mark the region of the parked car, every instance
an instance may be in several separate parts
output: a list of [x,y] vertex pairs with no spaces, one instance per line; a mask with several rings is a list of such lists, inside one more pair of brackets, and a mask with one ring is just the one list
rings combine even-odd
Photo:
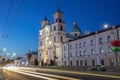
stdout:
[[94,71],[107,71],[107,68],[101,65],[96,65],[96,66],[89,68],[89,70]]

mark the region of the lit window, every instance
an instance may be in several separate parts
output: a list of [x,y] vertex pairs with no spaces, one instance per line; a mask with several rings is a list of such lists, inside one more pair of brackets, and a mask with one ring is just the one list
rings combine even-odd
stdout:
[[100,53],[104,53],[104,51],[102,47],[100,49]]

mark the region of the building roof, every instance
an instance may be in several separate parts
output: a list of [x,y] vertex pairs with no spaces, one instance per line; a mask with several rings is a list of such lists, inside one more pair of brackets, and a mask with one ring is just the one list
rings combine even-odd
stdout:
[[66,33],[66,37],[69,38],[74,38],[74,36],[72,34]]
[[115,25],[117,26],[110,27],[106,29],[100,30],[101,31],[91,32],[91,33],[87,35],[83,35],[73,39],[74,40],[71,40],[67,42],[64,43],[66,43],[76,40],[86,37],[90,36],[104,32],[114,29],[120,28],[120,25]]
[[30,54],[35,55],[39,54],[35,51],[31,51],[33,52],[28,52],[26,55]]
[[71,32],[81,32],[81,30],[77,24],[77,22],[75,22],[74,21],[73,26],[71,30]]

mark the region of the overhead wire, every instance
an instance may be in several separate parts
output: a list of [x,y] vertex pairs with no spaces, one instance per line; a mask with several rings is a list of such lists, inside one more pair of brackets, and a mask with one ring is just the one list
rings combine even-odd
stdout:
[[16,21],[17,21],[17,19],[22,7],[23,7],[24,1],[25,0],[21,0],[21,1],[19,5],[15,15],[13,20],[13,24],[9,27],[7,34],[8,35],[9,35],[14,26]]
[[[10,0],[10,4],[7,15],[4,26],[3,25],[3,30],[1,36],[0,34],[1,39],[0,43],[1,41],[0,45],[3,43],[5,38],[7,38],[7,34],[6,36],[5,34],[7,27],[8,22],[11,11],[13,2],[13,0]],[[3,40],[2,41],[2,39],[3,39]]]
[[[10,27],[9,26],[7,31],[7,28],[4,28],[4,35],[2,35],[2,36],[4,40],[2,41],[2,45],[4,43],[6,39],[9,35],[11,31],[14,26],[19,14],[22,7],[24,3],[24,0],[21,0],[20,4],[19,4],[14,17],[13,20],[13,22]],[[10,4],[10,9],[9,7],[10,11],[9,9],[9,14],[10,16],[10,12],[12,5],[13,4]],[[9,16],[8,15],[6,22],[7,20],[6,24],[7,26]],[[10,1],[13,3],[13,0]]]

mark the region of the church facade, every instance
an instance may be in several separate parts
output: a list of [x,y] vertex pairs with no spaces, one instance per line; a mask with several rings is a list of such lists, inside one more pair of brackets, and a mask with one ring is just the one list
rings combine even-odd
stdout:
[[[53,14],[54,20],[53,24],[50,24],[49,20],[45,17],[42,21],[41,24],[41,28],[39,31],[39,39],[38,54],[38,58],[39,66],[53,65],[60,66],[85,66],[104,65],[116,65],[115,56],[111,50],[110,49],[111,46],[110,46],[109,42],[112,40],[120,40],[120,27],[114,27],[109,29],[103,30],[97,32],[91,33],[88,31],[84,34],[79,27],[77,22],[73,22],[73,26],[70,33],[67,33],[66,30],[66,25],[64,21],[64,16],[63,12],[59,11],[61,10],[59,9]],[[118,33],[117,32],[118,30]],[[99,43],[100,42],[102,43]],[[119,57],[119,54],[118,55]]]

